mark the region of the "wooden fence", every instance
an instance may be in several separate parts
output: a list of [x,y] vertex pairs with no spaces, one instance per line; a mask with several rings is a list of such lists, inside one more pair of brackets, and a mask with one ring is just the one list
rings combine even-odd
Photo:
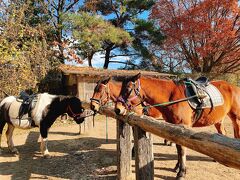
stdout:
[[157,121],[153,118],[146,116],[139,117],[134,115],[126,116],[116,116],[112,108],[105,108],[101,110],[101,113],[110,117],[117,119],[117,150],[118,162],[117,167],[118,179],[122,180],[129,179],[132,173],[131,166],[131,141],[130,137],[131,133],[131,126],[134,126],[134,136],[135,156],[135,164],[136,180],[145,179],[149,180],[154,179],[154,161],[152,149],[152,143],[151,136],[147,132],[151,133],[191,149],[209,156],[213,158],[217,161],[222,164],[233,168],[240,169],[240,141],[237,139],[229,138],[225,136],[218,134],[213,134],[205,132],[196,132],[183,126],[170,124],[162,121]]

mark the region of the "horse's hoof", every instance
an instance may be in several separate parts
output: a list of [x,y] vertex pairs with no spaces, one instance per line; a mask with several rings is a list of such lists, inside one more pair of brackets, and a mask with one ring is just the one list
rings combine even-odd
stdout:
[[16,155],[20,154],[19,153],[19,151],[15,148],[11,149],[9,149],[10,152]]
[[177,163],[174,168],[173,170],[176,172],[178,172],[179,167],[179,163]]
[[186,175],[186,168],[185,170],[183,169],[179,171],[176,178],[178,180],[184,180]]
[[46,154],[42,157],[44,157],[44,159],[50,159],[51,158],[50,154]]
[[177,176],[176,179],[177,180],[184,180],[185,178],[186,177],[181,177]]

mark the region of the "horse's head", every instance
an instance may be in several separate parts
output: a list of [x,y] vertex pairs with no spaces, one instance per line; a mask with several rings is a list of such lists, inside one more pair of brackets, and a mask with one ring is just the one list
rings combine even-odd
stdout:
[[67,110],[67,114],[74,119],[74,121],[78,124],[82,123],[85,119],[86,116],[88,116],[87,113],[89,113],[87,110],[86,111],[82,105],[82,103],[79,98],[75,97],[70,97],[68,100]]
[[143,109],[142,105],[143,101],[142,97],[143,97],[141,90],[140,78],[141,74],[140,73],[134,76],[125,78],[122,83],[122,86],[120,94],[115,105],[115,113],[119,115],[124,115],[129,111],[133,111],[138,114],[141,115],[143,111]]
[[109,88],[108,84],[111,78],[109,78],[107,79],[98,81],[96,86],[94,90],[93,97],[92,95],[90,107],[94,112],[98,112],[101,106],[105,105],[109,100],[110,99],[110,95]]

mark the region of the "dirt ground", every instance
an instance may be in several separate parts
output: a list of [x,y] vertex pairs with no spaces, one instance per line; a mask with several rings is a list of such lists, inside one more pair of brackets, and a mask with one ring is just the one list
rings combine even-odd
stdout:
[[[14,134],[14,142],[19,151],[19,155],[13,155],[8,152],[5,135],[2,141],[3,153],[0,157],[0,180],[11,179],[27,180],[28,179],[90,179],[116,179],[116,121],[112,119],[108,119],[108,142],[106,142],[106,127],[105,116],[98,116],[95,122],[95,127],[82,129],[83,133],[78,136],[79,126],[71,121],[62,122],[58,120],[50,130],[49,137],[49,150],[52,156],[50,159],[44,159],[39,152],[39,131],[37,128],[29,130],[16,130]],[[216,162],[211,158],[188,149],[187,166],[188,166],[186,180],[240,180],[240,171],[238,170],[226,167]],[[154,163],[155,179],[164,179],[168,180],[175,179],[176,173],[172,171],[177,159],[175,146],[164,146],[161,138],[154,136]],[[225,124],[228,134],[232,138],[232,128],[230,120],[226,119]],[[213,126],[206,128],[198,128],[198,131],[207,131],[216,132]],[[134,174],[134,160],[132,167]],[[133,173],[132,179],[136,179]]]

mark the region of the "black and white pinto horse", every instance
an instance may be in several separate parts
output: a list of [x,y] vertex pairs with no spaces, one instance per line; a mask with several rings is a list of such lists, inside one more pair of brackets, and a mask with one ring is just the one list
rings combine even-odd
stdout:
[[60,115],[66,113],[75,120],[76,123],[79,124],[83,122],[86,115],[89,111],[84,109],[80,100],[76,97],[67,96],[51,95],[47,93],[37,94],[37,101],[33,109],[30,113],[31,122],[27,117],[20,120],[20,117],[10,115],[10,110],[14,114],[11,108],[12,104],[17,101],[17,98],[13,96],[9,96],[3,99],[0,104],[0,155],[1,153],[1,138],[3,129],[6,123],[8,127],[6,132],[8,148],[13,153],[18,154],[18,150],[14,146],[12,138],[13,134],[14,128],[28,129],[34,126],[38,126],[40,128],[41,142],[40,149],[44,157],[48,157],[50,156],[47,145],[48,139],[48,131],[51,126]]

